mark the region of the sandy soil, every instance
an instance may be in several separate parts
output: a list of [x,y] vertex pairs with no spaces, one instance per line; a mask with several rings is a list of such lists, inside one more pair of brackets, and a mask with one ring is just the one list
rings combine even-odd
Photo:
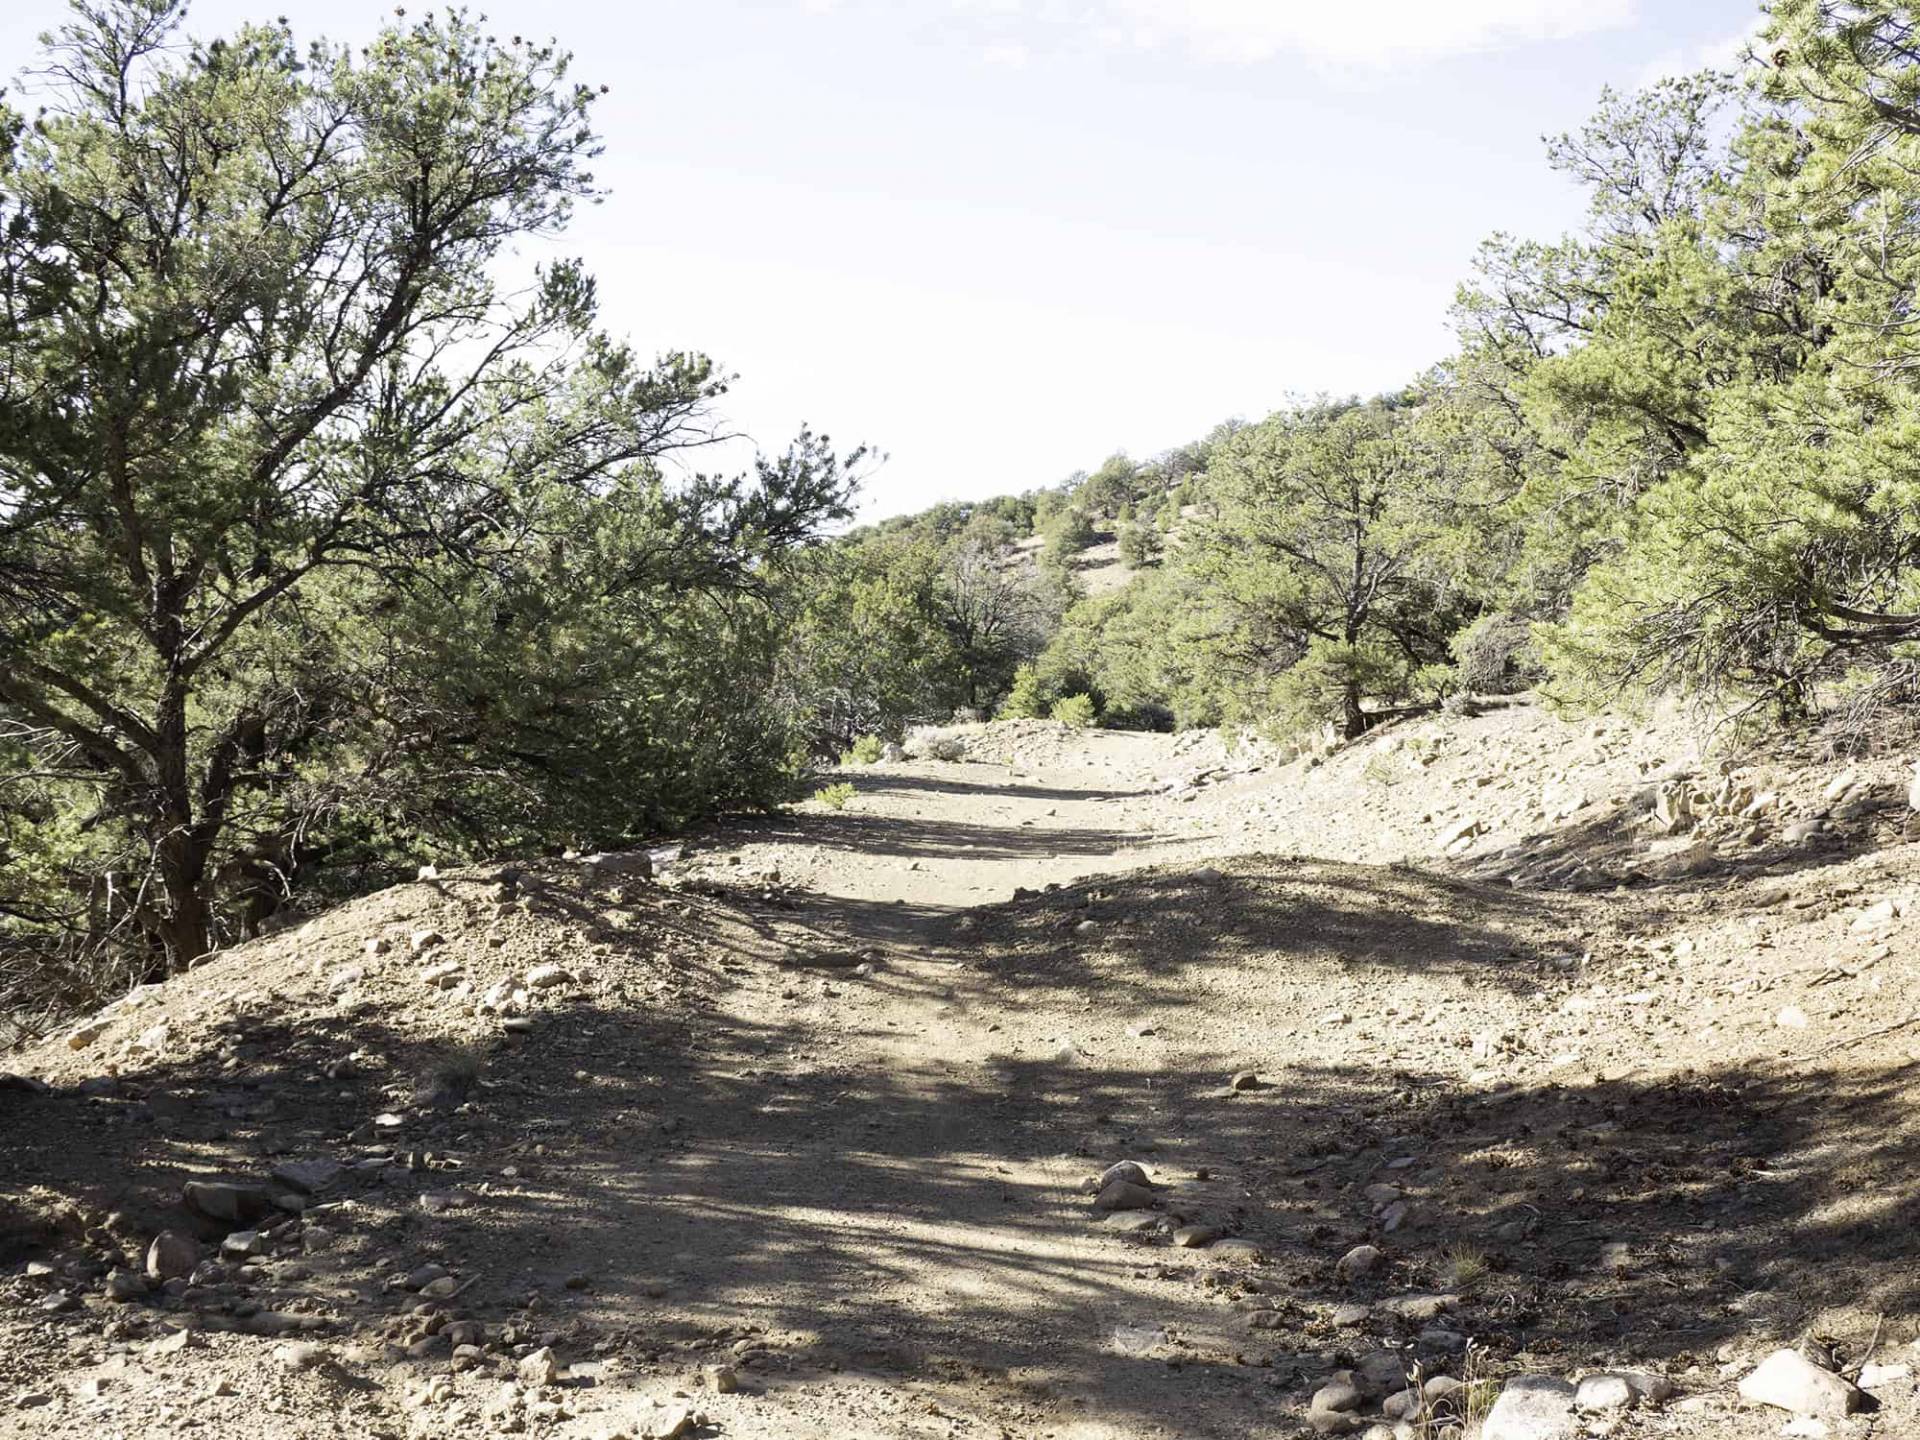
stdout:
[[[24,1080],[0,1088],[0,1435],[631,1435],[771,1436],[1269,1437],[1309,1433],[1311,1396],[1334,1374],[1647,1371],[1675,1381],[1675,1399],[1590,1422],[1605,1434],[1775,1436],[1789,1415],[1740,1405],[1732,1383],[1776,1345],[1830,1341],[1835,1363],[1902,1368],[1916,1338],[1916,1126],[1910,1097],[1920,1006],[1906,906],[1916,884],[1901,765],[1848,766],[1792,753],[1709,762],[1680,722],[1564,724],[1528,705],[1402,726],[1328,757],[1293,760],[1208,738],[1075,733],[1037,722],[960,731],[968,758],[849,771],[856,797],[699,836],[653,880],[562,860],[466,870],[383,891],[117,1005],[81,1049],[59,1037],[5,1060]],[[212,1258],[233,1229],[181,1200],[189,1180],[264,1186],[244,1251],[168,1288],[135,1279],[154,1234],[175,1231]],[[1900,1435],[1920,1429],[1912,1378],[1896,1373],[1835,1433]],[[1129,1159],[1155,1182],[1150,1209],[1097,1212],[1084,1182]],[[1646,825],[1657,787],[1691,778],[1703,815],[1673,837]],[[272,1175],[288,1161],[334,1162],[308,1195]],[[1752,816],[1714,811],[1709,793],[1747,794],[1776,796]],[[1359,1244],[1381,1251],[1368,1274],[1340,1267]]]

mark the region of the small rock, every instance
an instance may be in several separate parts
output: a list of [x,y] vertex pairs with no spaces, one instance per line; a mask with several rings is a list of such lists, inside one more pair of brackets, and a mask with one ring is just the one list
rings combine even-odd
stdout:
[[1789,1005],[1778,1011],[1774,1020],[1775,1025],[1782,1028],[1805,1029],[1809,1024],[1809,1018],[1804,1010],[1797,1006]]
[[409,937],[409,949],[415,955],[419,955],[445,943],[445,936],[440,932],[431,928],[413,931]]
[[1093,1202],[1095,1209],[1106,1211],[1146,1209],[1152,1206],[1156,1198],[1153,1191],[1142,1185],[1126,1181],[1116,1181],[1102,1188]]
[[1331,1313],[1330,1319],[1335,1326],[1342,1328],[1354,1328],[1365,1324],[1371,1316],[1371,1309],[1367,1305],[1355,1303],[1347,1303],[1336,1306]]
[[1738,1383],[1739,1394],[1749,1401],[1827,1420],[1839,1420],[1863,1407],[1864,1394],[1844,1378],[1813,1363],[1795,1349],[1779,1349],[1768,1356]]
[[1898,917],[1899,911],[1895,902],[1891,900],[1882,900],[1862,911],[1852,922],[1850,928],[1856,932],[1874,929],[1889,923]]
[[1350,1279],[1363,1277],[1375,1271],[1383,1263],[1384,1255],[1375,1245],[1363,1244],[1351,1248],[1338,1263],[1337,1270],[1340,1275]]
[[1110,1185],[1122,1182],[1150,1189],[1153,1183],[1147,1171],[1138,1162],[1122,1161],[1109,1167],[1099,1176],[1095,1186],[1096,1190],[1103,1190]]
[[223,1258],[238,1259],[264,1254],[269,1247],[266,1238],[257,1231],[248,1230],[230,1233],[223,1239],[220,1249]]
[[731,1366],[720,1364],[713,1364],[703,1367],[702,1376],[707,1389],[716,1394],[728,1394],[736,1392],[739,1387],[737,1372]]
[[1611,1374],[1585,1376],[1579,1383],[1574,1398],[1575,1408],[1582,1411],[1599,1412],[1628,1409],[1634,1406],[1639,1398],[1633,1387],[1623,1376]]
[[328,1352],[318,1345],[295,1341],[275,1348],[275,1358],[282,1368],[291,1372],[300,1372],[318,1368],[329,1360]]
[[1221,1238],[1221,1233],[1217,1227],[1205,1225],[1190,1225],[1176,1229],[1172,1236],[1172,1243],[1178,1248],[1205,1248]]
[[116,1303],[127,1303],[144,1298],[148,1292],[148,1286],[144,1277],[131,1271],[116,1270],[107,1277],[105,1292],[108,1299]]
[[1862,1367],[1857,1382],[1861,1389],[1870,1390],[1909,1379],[1913,1373],[1910,1365],[1904,1362],[1888,1364],[1868,1364]]
[[147,1250],[145,1260],[145,1272],[153,1280],[163,1282],[170,1279],[189,1277],[201,1259],[201,1247],[193,1239],[173,1231],[163,1231],[154,1238]]
[[533,967],[525,977],[525,984],[531,989],[541,989],[550,988],[567,983],[573,978],[569,971],[561,965],[551,963]]
[[551,1347],[542,1346],[519,1361],[517,1372],[522,1383],[534,1388],[544,1388],[555,1384],[560,1376],[561,1368]]

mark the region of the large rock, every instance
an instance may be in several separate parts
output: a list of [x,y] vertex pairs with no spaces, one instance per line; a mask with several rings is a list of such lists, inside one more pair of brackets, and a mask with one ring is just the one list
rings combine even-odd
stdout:
[[145,1272],[151,1280],[163,1282],[170,1279],[190,1277],[202,1257],[201,1246],[191,1238],[172,1231],[162,1231],[149,1245],[145,1259]]
[[1481,1428],[1481,1440],[1569,1440],[1581,1431],[1575,1408],[1576,1387],[1560,1378],[1538,1374],[1517,1376],[1506,1382]]
[[1864,1406],[1864,1394],[1841,1376],[1818,1366],[1794,1349],[1781,1349],[1772,1353],[1738,1383],[1739,1395],[1750,1401],[1825,1420],[1840,1420]]
[[321,1158],[289,1161],[277,1165],[271,1172],[275,1180],[304,1194],[315,1194],[327,1188],[337,1181],[343,1172],[344,1166],[336,1160]]
[[187,1182],[182,1195],[189,1208],[211,1219],[242,1224],[265,1217],[274,1209],[271,1192],[264,1186],[221,1182]]

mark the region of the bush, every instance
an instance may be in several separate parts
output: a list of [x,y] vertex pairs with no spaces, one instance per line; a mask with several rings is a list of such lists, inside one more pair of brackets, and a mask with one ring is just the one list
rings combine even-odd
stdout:
[[1538,661],[1528,623],[1504,610],[1484,614],[1454,636],[1449,645],[1457,663],[1456,680],[1460,689],[1485,694],[1503,694],[1524,688],[1539,677]]
[[944,762],[956,762],[965,757],[965,744],[959,737],[941,732],[931,727],[921,727],[908,734],[904,747],[909,757]]
[[1041,718],[1047,714],[1049,706],[1046,686],[1037,667],[1031,663],[1021,665],[1016,669],[1012,686],[1000,709],[1000,718],[1017,719]]
[[1093,698],[1083,693],[1064,697],[1053,705],[1049,718],[1075,728],[1087,728],[1092,726],[1096,719],[1096,709]]
[[1048,549],[1055,554],[1062,557],[1075,555],[1095,544],[1098,537],[1091,519],[1085,510],[1073,506],[1062,513],[1049,530]]
[[1161,536],[1148,525],[1137,523],[1125,527],[1119,535],[1119,552],[1124,563],[1131,569],[1137,570],[1150,567],[1159,561],[1162,547]]
[[843,810],[856,794],[855,788],[850,783],[840,782],[818,789],[811,797],[813,801],[835,811]]
[[884,752],[884,743],[879,736],[870,734],[858,737],[851,747],[841,755],[840,763],[843,767],[874,764],[880,760]]

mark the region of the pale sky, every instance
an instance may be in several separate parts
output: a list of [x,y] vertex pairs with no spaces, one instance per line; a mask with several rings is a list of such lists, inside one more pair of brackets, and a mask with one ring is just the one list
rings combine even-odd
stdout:
[[[917,0],[500,0],[475,4],[497,33],[553,37],[576,54],[576,78],[613,87],[595,112],[607,149],[595,172],[611,193],[562,239],[600,277],[607,325],[646,351],[702,349],[740,377],[728,413],[766,449],[778,449],[800,424],[888,452],[865,494],[865,518],[1051,484],[1122,449],[1142,458],[1200,436],[1226,417],[1261,417],[1292,395],[1374,391],[1400,384],[1447,352],[1446,308],[1481,239],[1495,230],[1550,237],[1578,221],[1582,198],[1544,166],[1540,137],[1578,125],[1605,84],[1626,87],[1732,55],[1758,15],[1751,0]],[[392,8],[353,0],[197,0],[187,28],[211,36],[245,17],[288,16],[299,35],[362,41]],[[33,62],[35,36],[65,16],[60,0],[13,0],[0,10],[0,73]]]

